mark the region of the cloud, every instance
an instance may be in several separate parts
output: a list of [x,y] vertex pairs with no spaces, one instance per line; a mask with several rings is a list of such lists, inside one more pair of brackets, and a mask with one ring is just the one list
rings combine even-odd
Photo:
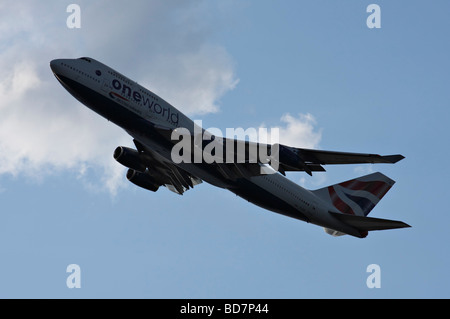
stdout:
[[[271,143],[277,142],[277,137],[270,134],[270,133],[278,131],[278,143],[294,147],[305,148],[318,148],[322,135],[322,131],[315,128],[317,123],[313,115],[309,114],[298,114],[298,117],[293,116],[287,112],[279,119],[285,125],[273,126],[267,129],[267,137],[262,130],[260,136],[260,141],[263,142],[267,141]],[[262,123],[259,128],[266,128],[266,124]]]
[[292,146],[296,147],[309,148],[317,148],[321,139],[322,134],[321,130],[316,131],[314,126],[317,124],[315,119],[313,115],[308,113],[306,114],[299,114],[297,118],[289,114],[283,115],[281,119],[282,122],[286,123],[286,127],[280,129],[280,142]]
[[353,170],[356,174],[361,175],[367,175],[375,172],[374,167],[373,169],[373,164],[368,164],[370,165],[361,165],[355,166]]
[[27,91],[37,87],[41,83],[36,73],[35,68],[33,64],[27,61],[20,61],[19,63],[11,65],[8,71],[8,66],[4,66],[3,70],[6,70],[6,72],[2,72],[3,79],[0,83],[0,95],[3,99],[3,103],[1,105],[5,106],[9,104],[22,97]]
[[30,0],[0,4],[0,173],[40,180],[51,174],[62,173],[73,173],[90,189],[104,190],[114,194],[127,183],[124,177],[124,168],[112,159],[112,152],[117,145],[131,145],[131,139],[124,131],[82,106],[65,91],[54,78],[49,67],[49,61],[55,58],[89,56],[102,61],[158,93],[188,114],[203,114],[219,111],[217,101],[238,83],[231,58],[224,48],[211,42],[210,37],[213,27],[204,17],[211,5],[209,1],[191,0],[170,2],[161,0],[145,1],[77,1],[81,9],[81,29],[69,29],[66,25],[68,3],[54,0],[45,2]]
[[[322,130],[317,128],[317,122],[313,115],[309,113],[304,114],[300,113],[296,117],[286,112],[280,119],[283,125],[274,126],[270,128],[267,128],[268,136],[261,134],[259,140],[262,142],[268,142],[273,143],[277,142],[276,137],[270,136],[274,129],[278,129],[278,143],[294,147],[301,148],[318,149],[322,136]],[[313,177],[305,177],[304,173],[292,172],[294,173],[288,173],[287,177],[298,183],[303,187],[310,188],[316,188],[324,184],[327,180],[326,175],[319,173],[313,173]],[[265,124],[261,124],[259,128],[266,128]]]

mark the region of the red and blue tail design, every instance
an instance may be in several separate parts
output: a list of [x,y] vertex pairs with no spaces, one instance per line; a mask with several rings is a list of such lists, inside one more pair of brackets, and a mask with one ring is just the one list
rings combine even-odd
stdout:
[[360,216],[367,216],[394,184],[396,182],[379,172],[368,175],[364,176],[344,182],[313,191],[314,194],[335,207],[341,213]]

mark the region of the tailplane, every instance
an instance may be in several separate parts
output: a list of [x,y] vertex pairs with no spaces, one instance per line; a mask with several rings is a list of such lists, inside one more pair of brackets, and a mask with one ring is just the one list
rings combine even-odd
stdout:
[[[361,233],[361,237],[365,237],[368,231],[411,227],[405,223],[398,221],[376,218],[366,217],[379,202],[395,183],[392,179],[378,172],[340,183],[312,191],[314,194],[335,208],[330,214],[340,221],[356,229]],[[332,229],[324,229],[329,234],[335,236],[345,235]]]
[[330,212],[334,217],[348,225],[349,225],[361,231],[366,231],[383,230],[410,227],[409,225],[405,223],[400,221],[368,217],[358,216],[343,214],[342,213]]

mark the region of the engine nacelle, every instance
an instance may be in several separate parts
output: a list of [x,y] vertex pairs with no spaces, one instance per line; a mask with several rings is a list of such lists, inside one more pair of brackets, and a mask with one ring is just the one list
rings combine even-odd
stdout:
[[278,144],[279,150],[279,162],[288,166],[295,168],[301,169],[303,170],[310,175],[312,175],[311,169],[297,153],[294,148],[289,147],[284,145]]
[[115,149],[114,154],[114,159],[120,163],[121,164],[127,167],[139,172],[145,172],[146,168],[146,165],[144,164],[138,151],[135,150],[127,147],[120,146]]
[[159,185],[156,182],[150,175],[131,169],[130,168],[127,172],[127,179],[134,184],[145,189],[155,192],[159,189]]

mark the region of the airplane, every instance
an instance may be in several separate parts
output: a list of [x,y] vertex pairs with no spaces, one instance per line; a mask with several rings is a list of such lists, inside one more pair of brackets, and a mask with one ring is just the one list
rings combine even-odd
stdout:
[[[394,164],[403,159],[403,155],[386,155],[329,151],[298,148],[280,144],[267,144],[234,139],[216,138],[217,145],[222,145],[226,153],[215,151],[217,157],[228,155],[235,159],[234,146],[243,145],[244,155],[249,155],[253,147],[266,150],[272,162],[262,156],[236,161],[173,161],[173,148],[184,138],[190,138],[193,142],[191,148],[183,151],[183,156],[191,157],[196,150],[208,148],[208,141],[196,138],[195,132],[208,133],[176,108],[154,93],[97,60],[87,57],[74,59],[55,59],[50,62],[50,68],[59,82],[73,97],[92,110],[125,130],[133,139],[136,149],[120,146],[115,149],[113,156],[117,161],[128,168],[126,176],[129,181],[154,193],[162,186],[180,195],[204,181],[217,187],[227,189],[246,200],[267,210],[323,227],[327,233],[333,236],[349,235],[364,239],[370,231],[412,227],[401,221],[376,218],[367,216],[394,184],[393,180],[378,172],[315,190],[308,190],[285,177],[285,172],[302,171],[308,174],[325,171],[323,165],[344,164],[384,163]],[[174,132],[183,131],[174,141]],[[262,168],[271,168],[273,172],[269,173]],[[215,140],[211,133],[209,143]]]

